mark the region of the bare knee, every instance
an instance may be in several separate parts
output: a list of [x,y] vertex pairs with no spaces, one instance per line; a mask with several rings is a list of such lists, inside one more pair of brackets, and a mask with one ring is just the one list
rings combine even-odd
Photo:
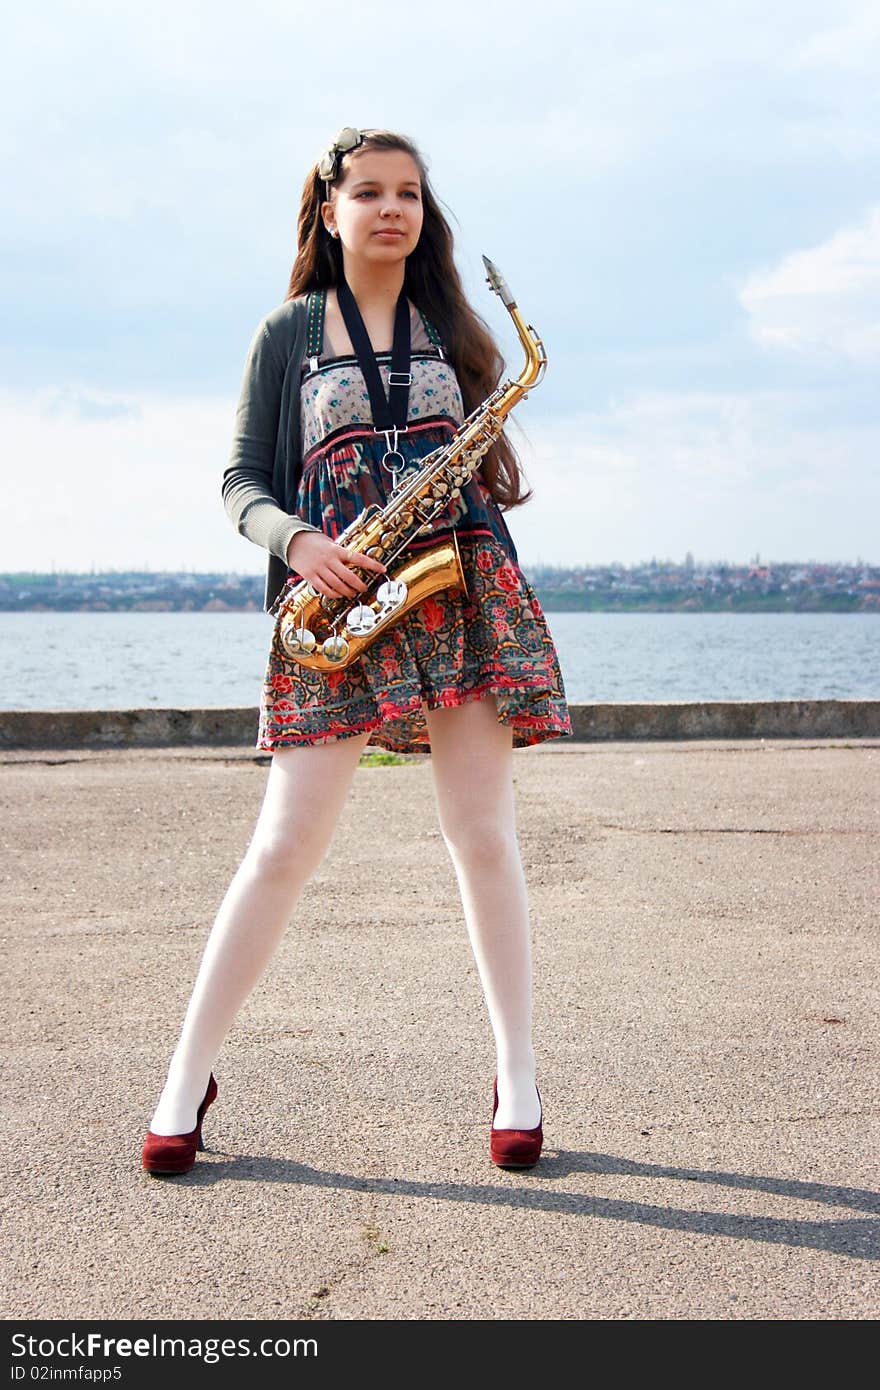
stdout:
[[324,858],[330,841],[313,828],[293,834],[278,833],[254,839],[248,850],[245,861],[249,869],[263,881],[274,881],[280,883],[302,882],[312,874]]
[[453,860],[474,868],[489,867],[512,855],[519,855],[515,832],[512,828],[492,818],[469,818],[453,827],[441,825],[441,830],[448,852]]

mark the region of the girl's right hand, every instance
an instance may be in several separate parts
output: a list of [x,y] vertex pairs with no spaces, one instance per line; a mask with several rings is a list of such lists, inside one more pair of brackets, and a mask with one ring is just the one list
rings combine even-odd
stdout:
[[366,590],[367,584],[351,569],[352,564],[383,575],[387,568],[382,562],[356,551],[350,551],[339,545],[326,535],[316,531],[300,531],[293,536],[287,548],[287,560],[289,568],[294,570],[309,582],[318,594],[332,598],[353,597]]

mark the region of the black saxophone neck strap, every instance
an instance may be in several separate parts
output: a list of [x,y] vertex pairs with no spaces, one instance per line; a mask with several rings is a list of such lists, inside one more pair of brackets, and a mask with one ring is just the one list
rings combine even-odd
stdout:
[[409,389],[411,382],[411,342],[409,306],[405,292],[401,292],[396,304],[388,395],[386,396],[375,354],[355,298],[344,278],[337,284],[337,300],[369,392],[375,428],[383,433],[396,429],[403,432],[407,424]]
[[338,304],[369,392],[375,432],[385,434],[387,449],[381,463],[392,476],[392,488],[396,487],[397,477],[404,467],[404,460],[397,447],[399,433],[406,432],[411,380],[411,325],[408,299],[402,289],[396,304],[388,392],[386,396],[374,350],[352,291],[343,277],[336,286]]

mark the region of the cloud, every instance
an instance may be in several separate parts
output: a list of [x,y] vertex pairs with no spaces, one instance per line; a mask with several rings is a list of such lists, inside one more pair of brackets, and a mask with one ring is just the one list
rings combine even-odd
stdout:
[[[0,64],[0,157],[8,162],[0,276],[4,305],[0,358],[10,390],[0,402],[2,426],[24,468],[16,479],[18,525],[5,516],[2,566],[180,566],[261,570],[265,556],[234,533],[220,507],[218,481],[229,445],[235,389],[247,344],[260,317],[283,298],[292,261],[302,177],[328,137],[345,122],[393,126],[413,135],[428,157],[435,189],[450,209],[466,289],[517,367],[521,358],[506,316],[484,287],[480,251],[495,258],[549,346],[552,372],[522,420],[533,440],[535,501],[509,518],[524,555],[639,559],[658,548],[739,556],[761,551],[849,555],[868,548],[865,497],[875,496],[876,412],[863,371],[878,361],[877,208],[856,225],[853,210],[877,180],[876,6],[860,0],[786,0],[769,10],[757,0],[708,7],[696,0],[662,8],[637,0],[601,7],[549,0],[539,9],[513,0],[449,0],[442,13],[389,0],[379,30],[372,9],[327,0],[316,40],[313,5],[159,0],[137,9],[102,0],[52,0],[9,12]],[[785,394],[765,392],[769,348]],[[322,60],[303,62],[304,43]],[[846,396],[845,374],[860,384]]]
[[814,32],[795,48],[785,65],[793,71],[826,68],[836,68],[850,71],[863,70],[871,72],[872,80],[876,80],[876,65],[880,42],[880,15],[874,3],[856,6],[853,18],[849,22]]
[[14,500],[0,522],[0,566],[3,570],[174,569],[261,571],[265,565],[265,554],[237,534],[223,509],[219,485],[232,437],[234,401],[209,398],[179,399],[155,395],[121,396],[73,389],[0,395],[0,428]]
[[[504,515],[523,564],[636,563],[653,555],[744,560],[756,551],[778,560],[879,558],[876,552],[880,486],[875,460],[880,449],[880,424],[848,424],[845,402],[834,423],[809,392],[767,390],[758,392],[632,392],[594,410],[550,417],[513,415],[512,433],[534,493],[532,501]],[[99,394],[72,388],[63,392],[7,393],[0,398],[0,426],[8,458],[14,459],[14,509],[0,518],[0,569],[185,569],[263,573],[266,554],[235,532],[223,509],[219,486],[235,423],[232,398]]]
[[541,421],[529,426],[529,444],[520,451],[535,498],[506,516],[523,563],[633,563],[658,554],[682,557],[690,549],[698,559],[744,561],[756,551],[777,560],[878,558],[876,516],[880,510],[880,485],[875,462],[880,445],[880,424],[827,423],[815,417],[811,393],[781,390],[752,392],[639,392],[561,422]]
[[842,229],[825,242],[811,248],[790,252],[773,268],[752,273],[740,290],[740,300],[748,315],[751,337],[762,346],[800,352],[842,356],[862,365],[880,361],[880,205],[874,205],[860,225]]

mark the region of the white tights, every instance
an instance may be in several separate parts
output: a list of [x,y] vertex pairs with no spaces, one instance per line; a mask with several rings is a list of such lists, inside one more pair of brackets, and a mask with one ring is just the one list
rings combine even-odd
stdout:
[[[366,733],[310,747],[278,749],[273,755],[264,800],[249,847],[228,888],[207,941],[180,1036],[150,1129],[161,1136],[191,1132],[213,1065],[234,1018],[269,963],[305,887],[326,854],[355,771],[370,736]],[[540,1119],[532,1038],[531,948],[527,891],[516,834],[511,729],[498,721],[494,696],[459,706],[426,712],[439,823],[458,881],[466,922],[496,1043],[499,1103],[496,1128],[534,1128]]]

